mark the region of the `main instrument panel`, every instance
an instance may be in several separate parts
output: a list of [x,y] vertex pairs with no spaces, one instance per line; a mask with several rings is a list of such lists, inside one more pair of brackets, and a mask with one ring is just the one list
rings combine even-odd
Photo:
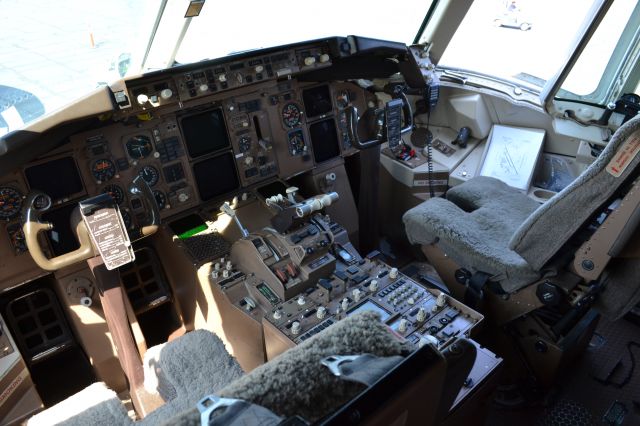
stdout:
[[355,153],[345,127],[344,107],[350,102],[363,111],[376,97],[353,82],[301,82],[295,78],[297,74],[324,68],[333,64],[327,45],[319,43],[254,56],[231,57],[190,66],[187,70],[167,70],[126,81],[126,88],[113,93],[120,109],[107,117],[101,116],[97,125],[86,131],[72,135],[66,143],[42,157],[0,178],[0,220],[6,222],[0,242],[2,255],[20,255],[26,251],[20,223],[21,202],[29,191],[38,190],[46,193],[53,199],[53,206],[42,218],[55,224],[56,230],[48,233],[45,251],[54,256],[76,249],[77,244],[67,218],[80,200],[103,193],[109,193],[118,204],[131,239],[135,240],[149,213],[144,201],[130,190],[132,181],[139,174],[150,187],[163,220],[208,202],[214,203],[237,196],[265,180],[277,178],[285,179],[313,169],[316,165]]

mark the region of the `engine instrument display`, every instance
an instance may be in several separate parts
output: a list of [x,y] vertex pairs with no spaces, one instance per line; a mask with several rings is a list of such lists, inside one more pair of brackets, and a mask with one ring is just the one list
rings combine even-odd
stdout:
[[302,116],[302,112],[296,104],[292,103],[287,103],[284,107],[282,111],[282,117],[284,125],[290,128],[296,127],[296,126],[300,125]]
[[11,187],[0,187],[0,219],[10,219],[20,213],[23,198],[21,193],[17,190]]
[[230,153],[226,153],[194,164],[193,169],[200,197],[204,201],[206,201],[239,188],[239,181],[237,175],[234,156]]
[[332,108],[331,96],[329,87],[326,85],[316,87],[304,90],[303,95],[303,100],[308,119],[332,112]]
[[157,184],[159,180],[159,173],[157,169],[153,166],[147,165],[140,170],[139,174],[147,184],[151,187]]
[[91,169],[92,174],[98,182],[105,182],[111,180],[115,176],[116,172],[116,166],[111,160],[107,159],[100,159],[93,162]]
[[339,142],[335,122],[333,117],[313,123],[309,128],[310,136],[314,152],[314,156],[317,163],[321,163],[337,156],[340,154]]
[[105,186],[102,191],[102,193],[106,193],[110,195],[114,200],[117,204],[121,204],[124,200],[125,197],[123,189],[119,186],[115,184],[112,184]]
[[126,148],[127,152],[131,158],[136,159],[140,159],[145,158],[152,153],[153,147],[151,143],[151,139],[145,135],[136,135],[129,138],[126,143]]

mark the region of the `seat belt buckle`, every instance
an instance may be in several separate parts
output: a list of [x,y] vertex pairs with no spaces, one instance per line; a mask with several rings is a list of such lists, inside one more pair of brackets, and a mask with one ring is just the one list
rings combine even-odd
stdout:
[[[239,399],[218,397],[214,395],[210,395],[201,399],[197,404],[197,408],[200,413],[200,422],[202,426],[276,426],[281,424],[285,420],[266,408],[262,406]],[[307,423],[301,422],[285,423],[288,424],[299,425]]]
[[224,398],[218,397],[214,395],[208,395],[200,400],[197,404],[197,408],[201,415],[201,426],[209,426],[211,422],[212,418],[214,412],[219,409],[228,407],[236,403],[241,401],[241,400],[230,398]]
[[333,375],[340,378],[343,374],[340,367],[343,363],[352,362],[358,359],[364,355],[331,355],[320,360],[321,364],[327,367]]

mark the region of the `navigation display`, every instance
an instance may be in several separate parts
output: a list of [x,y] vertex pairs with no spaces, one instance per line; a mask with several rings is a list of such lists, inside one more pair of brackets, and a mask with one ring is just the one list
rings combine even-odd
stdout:
[[25,175],[31,189],[41,191],[47,194],[55,201],[66,198],[84,191],[83,184],[73,157],[65,157],[30,167],[25,169]]
[[226,153],[194,164],[193,169],[200,197],[204,201],[206,201],[234,190],[239,187],[239,182],[236,171],[234,157],[230,151]]
[[226,148],[230,146],[229,140],[223,114],[221,109],[214,109],[197,114],[184,117],[181,121],[181,126],[188,152],[191,158],[197,158],[210,153]]

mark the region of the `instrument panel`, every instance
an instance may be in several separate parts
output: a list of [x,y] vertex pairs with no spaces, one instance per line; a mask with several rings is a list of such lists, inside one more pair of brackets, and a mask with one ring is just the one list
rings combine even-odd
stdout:
[[[54,221],[56,229],[48,234],[46,251],[55,256],[75,248],[75,239],[68,225],[67,214],[80,200],[103,193],[111,195],[119,206],[131,239],[135,240],[148,215],[146,204],[130,191],[132,180],[139,174],[151,189],[163,220],[210,202],[215,203],[236,196],[262,182],[275,177],[285,179],[312,170],[316,165],[356,153],[346,134],[343,108],[351,102],[362,112],[375,96],[351,82],[302,83],[291,76],[305,69],[323,68],[332,64],[325,48],[308,48],[273,53],[258,59],[244,59],[240,70],[237,60],[226,63],[215,69],[205,67],[178,75],[154,74],[127,84],[129,92],[137,98],[142,88],[147,89],[145,106],[124,108],[91,130],[72,135],[67,143],[33,162],[2,177],[0,183],[0,251],[3,256],[21,257],[26,251],[20,220],[23,199],[31,190],[40,190],[52,196],[53,204],[45,219]],[[24,268],[40,273],[33,263],[25,260]],[[226,86],[220,79],[223,74],[228,78]],[[217,80],[215,86],[209,82],[211,75]]]

